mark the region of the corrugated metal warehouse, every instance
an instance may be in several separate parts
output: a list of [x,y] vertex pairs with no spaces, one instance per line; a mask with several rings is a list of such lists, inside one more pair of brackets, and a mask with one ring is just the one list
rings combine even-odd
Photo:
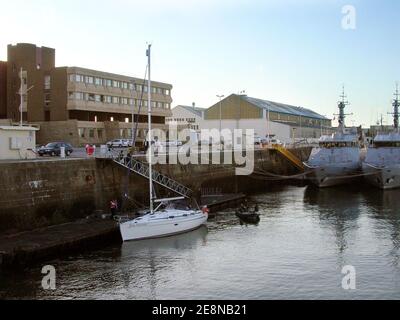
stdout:
[[296,138],[317,138],[332,131],[332,121],[329,119],[309,109],[270,101],[249,97],[246,95],[239,95],[233,94],[217,103],[205,111],[205,119],[203,127],[209,129],[213,128],[232,129],[254,129],[257,135],[261,137],[274,136],[284,142],[289,142]]

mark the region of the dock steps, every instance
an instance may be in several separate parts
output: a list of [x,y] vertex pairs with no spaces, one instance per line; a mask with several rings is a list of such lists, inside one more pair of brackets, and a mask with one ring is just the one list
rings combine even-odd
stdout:
[[[168,189],[178,194],[183,197],[187,198],[191,198],[193,191],[180,183],[161,173],[157,171],[153,170],[152,175],[152,180],[159,185]],[[113,161],[118,164],[143,177],[149,180],[149,166],[146,164],[132,157],[118,157],[113,157]]]
[[294,154],[284,147],[280,145],[273,145],[273,149],[275,149],[276,150],[286,158],[299,169],[303,171],[305,170],[304,165],[302,161],[296,156]]

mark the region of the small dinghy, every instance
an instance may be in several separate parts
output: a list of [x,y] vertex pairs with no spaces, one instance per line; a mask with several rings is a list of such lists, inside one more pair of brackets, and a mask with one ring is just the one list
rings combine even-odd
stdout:
[[236,216],[242,221],[246,223],[258,224],[260,221],[260,216],[258,206],[258,204],[253,212],[249,212],[246,208],[243,207],[236,212]]
[[248,223],[252,223],[256,224],[260,222],[260,215],[257,213],[246,213],[236,212],[236,216],[242,221]]

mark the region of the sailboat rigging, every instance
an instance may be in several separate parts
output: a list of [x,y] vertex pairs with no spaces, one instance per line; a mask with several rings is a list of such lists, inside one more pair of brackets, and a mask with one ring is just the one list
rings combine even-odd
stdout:
[[[149,45],[146,53],[148,60],[148,66],[147,68],[148,76],[148,143],[149,147],[148,152],[148,166],[149,170],[148,174],[149,184],[149,212],[143,216],[129,221],[120,223],[120,229],[122,237],[124,241],[138,240],[163,237],[188,232],[196,229],[207,222],[208,218],[208,211],[205,207],[204,210],[193,210],[189,209],[183,210],[179,210],[174,208],[160,209],[167,203],[177,200],[181,200],[183,198],[165,199],[156,199],[153,186],[153,171],[152,167],[153,163],[152,128],[151,79],[151,45]],[[155,203],[159,204],[155,210],[154,207]]]

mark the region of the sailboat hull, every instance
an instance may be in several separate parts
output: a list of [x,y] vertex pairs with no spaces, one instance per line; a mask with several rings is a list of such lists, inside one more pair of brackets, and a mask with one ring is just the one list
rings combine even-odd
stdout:
[[[147,215],[147,216],[120,224],[120,230],[123,241],[134,241],[158,238],[167,237],[192,231],[197,229],[206,223],[208,219],[208,215],[201,212],[196,212],[196,213],[187,215],[187,214],[177,216],[169,215],[161,215],[161,217],[152,219],[152,215]],[[157,217],[157,214],[153,215]]]

